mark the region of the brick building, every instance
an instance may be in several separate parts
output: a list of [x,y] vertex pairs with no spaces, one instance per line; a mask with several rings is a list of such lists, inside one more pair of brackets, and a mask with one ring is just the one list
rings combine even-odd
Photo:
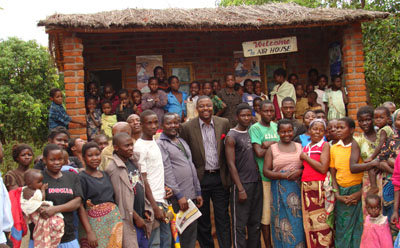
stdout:
[[[234,71],[234,59],[233,52],[242,50],[242,42],[296,36],[298,51],[264,56],[259,57],[261,77],[267,90],[268,67],[281,65],[287,69],[288,73],[296,73],[300,78],[300,82],[306,83],[308,70],[315,67],[320,73],[330,75],[329,46],[337,41],[341,48],[341,66],[344,74],[343,78],[349,93],[348,114],[354,118],[359,107],[366,105],[368,100],[364,74],[364,64],[361,23],[378,18],[385,18],[387,13],[358,10],[332,9],[311,9],[292,4],[267,4],[259,6],[247,6],[201,9],[165,9],[161,10],[131,9],[90,14],[56,14],[39,22],[39,26],[44,26],[49,36],[49,48],[55,58],[59,70],[63,71],[66,94],[66,106],[68,114],[84,120],[85,116],[84,89],[92,74],[110,80],[115,80],[116,88],[123,87],[131,90],[137,87],[136,56],[161,55],[163,64],[166,68],[176,65],[188,65],[191,69],[191,80],[208,80],[217,79],[222,81],[225,74]],[[76,125],[70,124],[71,135],[86,138],[86,130]]]

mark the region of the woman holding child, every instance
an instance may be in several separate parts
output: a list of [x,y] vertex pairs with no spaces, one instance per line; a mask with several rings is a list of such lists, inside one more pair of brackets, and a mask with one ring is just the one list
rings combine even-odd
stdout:
[[263,170],[264,176],[271,179],[272,210],[271,211],[271,229],[273,242],[276,247],[305,247],[305,241],[303,223],[301,208],[301,201],[300,178],[303,171],[300,156],[302,152],[301,144],[293,142],[292,139],[294,134],[293,125],[290,120],[285,119],[278,121],[278,133],[280,137],[280,141],[270,146],[270,149],[266,152]]
[[[79,207],[81,203],[82,191],[79,176],[73,172],[67,171],[61,171],[61,168],[64,162],[64,157],[62,148],[54,144],[49,144],[44,148],[43,155],[43,161],[46,166],[46,170],[43,171],[43,183],[47,183],[48,187],[45,193],[45,197],[46,201],[52,201],[54,205],[52,206],[43,206],[40,215],[44,218],[48,218],[58,213],[62,214],[64,218],[64,234],[58,247],[61,248],[79,248],[79,244],[75,235],[76,230],[73,219],[74,213]],[[33,242],[31,242],[29,247],[33,247]]]

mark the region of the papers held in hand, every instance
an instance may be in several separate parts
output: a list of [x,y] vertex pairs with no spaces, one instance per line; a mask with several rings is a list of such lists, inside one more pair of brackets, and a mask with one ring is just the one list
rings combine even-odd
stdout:
[[179,211],[177,215],[176,216],[176,226],[180,234],[182,234],[185,229],[192,223],[199,218],[202,214],[193,202],[193,201],[189,199],[188,202],[188,209],[185,211]]

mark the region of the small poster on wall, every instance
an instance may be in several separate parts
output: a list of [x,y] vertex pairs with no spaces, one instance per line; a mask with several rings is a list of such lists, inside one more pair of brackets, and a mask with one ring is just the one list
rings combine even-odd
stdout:
[[260,68],[259,57],[244,57],[243,52],[241,51],[234,51],[234,68],[236,80],[236,82],[241,84],[242,86],[245,79],[258,80],[260,80]]
[[136,62],[137,88],[143,92],[143,93],[148,92],[149,92],[149,90],[147,86],[148,82],[148,79],[153,76],[153,71],[155,67],[160,66],[162,67],[163,65],[162,59],[162,55],[146,55],[142,56],[136,56]]

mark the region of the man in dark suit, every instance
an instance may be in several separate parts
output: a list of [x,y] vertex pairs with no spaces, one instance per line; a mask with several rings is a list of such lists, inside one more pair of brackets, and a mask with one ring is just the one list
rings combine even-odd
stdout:
[[228,213],[229,197],[229,188],[231,184],[231,180],[226,163],[224,152],[224,139],[226,134],[230,129],[229,119],[213,116],[213,104],[211,100],[208,96],[200,96],[197,101],[196,107],[199,116],[183,124],[180,135],[189,145],[192,152],[192,160],[197,170],[197,174],[201,185],[202,196],[204,201],[200,210],[202,214],[198,222],[198,231],[197,238],[201,247],[214,247],[213,239],[211,233],[210,208],[210,198],[213,203],[216,229],[219,247],[224,248],[231,248],[231,240],[230,221]]

